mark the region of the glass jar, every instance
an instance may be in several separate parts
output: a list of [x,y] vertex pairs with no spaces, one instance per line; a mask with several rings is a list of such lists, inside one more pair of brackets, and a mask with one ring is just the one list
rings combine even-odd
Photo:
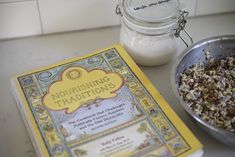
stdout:
[[147,66],[151,66],[160,65],[166,63],[172,59],[177,51],[176,36],[176,30],[178,30],[178,36],[180,29],[182,30],[186,22],[184,18],[183,24],[178,22],[181,18],[182,13],[179,8],[180,6],[178,0],[122,0],[122,2],[118,5],[116,10],[117,14],[121,15],[121,21],[120,42],[127,51],[137,63],[143,65]]

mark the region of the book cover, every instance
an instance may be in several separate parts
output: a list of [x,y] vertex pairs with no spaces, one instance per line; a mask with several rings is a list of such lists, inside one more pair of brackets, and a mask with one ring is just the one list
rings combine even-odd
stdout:
[[194,154],[202,150],[202,146],[197,139],[178,117],[167,103],[134,62],[120,45],[114,45],[114,46],[79,58],[75,58],[53,65],[19,75],[12,79],[13,92],[35,149],[37,156],[49,157],[152,157],[163,156],[167,157],[178,156],[188,156]]

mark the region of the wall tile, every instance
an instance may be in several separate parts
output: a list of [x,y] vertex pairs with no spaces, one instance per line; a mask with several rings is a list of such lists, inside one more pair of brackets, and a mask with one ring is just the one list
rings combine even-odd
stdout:
[[37,1],[35,0],[0,0],[0,3],[12,3],[26,1]]
[[41,34],[41,30],[39,16],[36,1],[24,1],[26,2],[8,3],[4,3],[0,4],[0,39],[17,37]]
[[235,0],[198,0],[198,4],[196,12],[196,15],[201,15],[210,14],[219,13],[235,11]]
[[42,17],[43,31],[45,33],[52,33],[56,32],[76,30],[107,26],[119,24],[119,17],[115,13],[115,9],[117,0],[70,0],[68,3],[68,0],[38,0],[41,16]]
[[[115,25],[120,23],[119,17],[115,13],[115,8],[119,0],[53,0],[0,0],[0,39],[11,38],[17,37],[34,35],[43,33],[45,34],[49,33],[69,31],[93,28]],[[190,12],[190,16],[198,15],[202,15],[235,11],[235,0],[178,0],[184,4],[182,8]],[[39,6],[40,16],[37,7],[37,1],[38,1]],[[40,17],[41,15],[42,25],[43,26],[41,29]]]
[[181,9],[186,9],[184,10],[189,11],[189,16],[194,16],[195,14],[195,12],[197,0],[179,0],[181,4],[182,3],[183,4],[183,8]]

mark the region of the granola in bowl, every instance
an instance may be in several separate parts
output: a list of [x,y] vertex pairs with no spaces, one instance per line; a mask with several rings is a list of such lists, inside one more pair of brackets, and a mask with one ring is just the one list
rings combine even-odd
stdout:
[[207,61],[207,64],[201,62],[197,64],[191,66],[187,69],[183,71],[180,76],[179,86],[178,90],[179,94],[189,107],[194,113],[210,124],[233,133],[235,133],[235,57],[229,57],[216,61],[210,58],[210,52],[208,51],[205,55]]

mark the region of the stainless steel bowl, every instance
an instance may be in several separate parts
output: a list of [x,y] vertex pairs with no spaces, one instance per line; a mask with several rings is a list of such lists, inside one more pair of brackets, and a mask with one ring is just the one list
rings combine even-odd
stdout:
[[179,100],[181,104],[190,116],[195,120],[199,127],[206,131],[207,133],[215,138],[220,141],[230,146],[235,147],[235,133],[230,132],[211,125],[205,121],[203,120],[192,111],[179,95],[178,89],[179,85],[179,81],[180,75],[183,71],[191,66],[200,62],[204,62],[207,63],[206,59],[205,58],[205,52],[210,51],[210,56],[215,60],[219,60],[223,58],[225,58],[229,56],[235,56],[235,35],[228,35],[226,36],[219,36],[206,39],[203,40],[196,43],[192,45],[184,51],[183,52],[178,58],[175,62],[173,68],[172,67],[171,80],[171,84],[174,92],[176,96]]

